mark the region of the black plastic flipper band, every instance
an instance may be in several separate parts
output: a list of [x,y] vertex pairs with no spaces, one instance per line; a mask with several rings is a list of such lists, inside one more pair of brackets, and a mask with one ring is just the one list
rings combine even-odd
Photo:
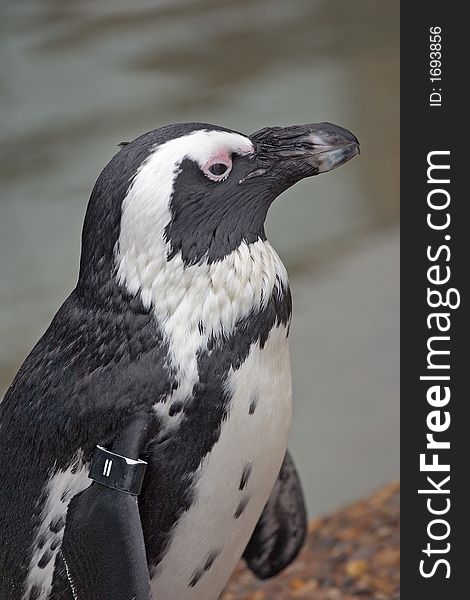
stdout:
[[94,454],[90,467],[89,478],[98,483],[117,490],[133,495],[139,495],[141,488],[147,464],[145,461],[128,458],[112,452],[98,445]]

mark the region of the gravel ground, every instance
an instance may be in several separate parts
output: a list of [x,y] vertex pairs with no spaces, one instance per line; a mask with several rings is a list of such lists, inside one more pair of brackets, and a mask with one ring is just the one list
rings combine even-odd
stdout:
[[240,564],[220,600],[300,600],[304,599],[321,600],[399,600],[399,484],[394,481],[361,500],[341,509],[337,512],[310,522],[308,540],[303,550],[295,562],[279,576],[267,581],[259,581]]

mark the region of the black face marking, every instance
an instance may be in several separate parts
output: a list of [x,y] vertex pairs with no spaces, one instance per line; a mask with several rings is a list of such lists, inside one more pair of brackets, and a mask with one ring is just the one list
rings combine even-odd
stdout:
[[246,495],[240,500],[240,501],[238,505],[234,514],[234,518],[237,519],[241,516],[245,509],[249,501],[250,497]]
[[256,409],[257,404],[258,400],[258,398],[255,394],[252,399],[249,406],[249,414],[252,415],[253,415]]
[[201,568],[196,570],[192,576],[188,584],[189,587],[194,587],[198,582],[201,578],[204,573],[210,570],[216,559],[220,554],[220,550],[214,550],[208,555],[204,564]]
[[170,207],[172,218],[165,230],[165,236],[171,247],[168,259],[172,258],[180,251],[184,263],[188,265],[196,264],[204,260],[211,263],[221,259],[238,247],[242,241],[249,243],[266,239],[264,224],[272,196],[260,185],[240,186],[238,182],[251,167],[250,156],[234,156],[232,169],[226,180],[218,182],[211,181],[202,173],[198,165],[187,158],[181,163],[179,173],[174,182]]
[[[316,148],[311,136],[318,129],[324,137],[342,143],[352,144],[357,153],[356,140],[351,133],[326,123],[294,126],[286,128],[265,128],[250,136],[254,149],[253,153],[242,156],[232,155],[232,169],[225,179],[215,182],[205,176],[197,163],[187,158],[181,162],[174,184],[170,206],[171,220],[165,230],[165,236],[170,245],[169,260],[180,252],[185,265],[197,264],[204,260],[211,263],[221,259],[237,248],[241,242],[251,243],[259,239],[265,240],[264,224],[268,209],[277,196],[301,179],[318,174],[322,166],[322,153],[327,147]],[[220,175],[226,171],[226,165],[219,163],[211,166],[215,175]]]
[[239,488],[240,492],[241,491],[245,489],[252,470],[252,466],[251,463],[247,463],[244,468],[242,474],[240,481]]

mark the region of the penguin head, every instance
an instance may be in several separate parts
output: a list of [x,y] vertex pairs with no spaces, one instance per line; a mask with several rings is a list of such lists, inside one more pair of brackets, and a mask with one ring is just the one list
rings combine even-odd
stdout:
[[137,292],[150,262],[164,268],[172,261],[179,261],[188,266],[218,261],[237,249],[242,242],[249,243],[265,239],[264,224],[268,209],[277,196],[303,178],[326,172],[346,162],[360,151],[358,141],[348,130],[329,123],[320,123],[285,127],[265,128],[249,136],[221,127],[205,124],[175,124],[151,131],[124,145],[103,170],[96,183],[89,202],[83,232],[79,284],[95,286],[113,277],[134,279]]

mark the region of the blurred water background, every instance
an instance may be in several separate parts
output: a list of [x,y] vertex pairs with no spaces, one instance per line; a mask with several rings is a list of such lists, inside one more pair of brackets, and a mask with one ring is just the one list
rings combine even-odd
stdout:
[[2,395],[20,365],[76,282],[81,227],[87,200],[96,177],[122,141],[169,122],[196,121],[216,123],[248,133],[265,126],[328,120],[350,128],[361,140],[362,155],[336,172],[302,182],[282,196],[272,208],[267,225],[268,236],[290,271],[294,302],[294,318],[291,337],[295,400],[294,421],[291,444],[307,493],[311,516],[328,511],[398,475],[398,236],[399,2],[374,0],[139,0],[13,0],[1,2],[1,47],[0,242],[0,388]]

